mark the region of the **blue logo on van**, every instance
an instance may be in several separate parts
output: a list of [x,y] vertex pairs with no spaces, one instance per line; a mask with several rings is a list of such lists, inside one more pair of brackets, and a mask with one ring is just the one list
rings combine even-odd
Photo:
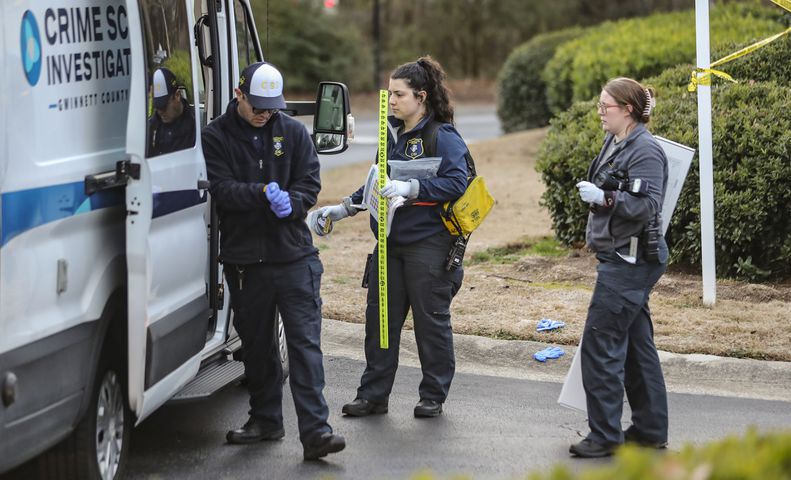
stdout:
[[27,10],[23,15],[21,24],[20,35],[21,55],[23,67],[27,80],[31,86],[35,86],[39,79],[41,71],[42,62],[41,41],[36,19],[31,11]]

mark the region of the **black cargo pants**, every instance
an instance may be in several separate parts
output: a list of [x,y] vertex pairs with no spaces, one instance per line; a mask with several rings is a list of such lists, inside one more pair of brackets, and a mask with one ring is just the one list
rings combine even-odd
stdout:
[[365,343],[366,365],[356,397],[376,402],[387,402],[395,378],[398,362],[401,331],[408,312],[412,310],[414,321],[414,330],[423,377],[419,387],[419,398],[445,402],[455,370],[455,361],[450,310],[451,301],[461,286],[463,275],[463,268],[448,273],[444,267],[446,258],[454,239],[448,232],[444,231],[425,239],[408,245],[388,244],[388,305],[389,349],[380,349],[378,276],[377,261],[378,250],[374,249],[373,260],[367,273],[369,281],[366,314],[366,332]]
[[653,330],[648,303],[650,291],[666,269],[667,251],[663,241],[660,257],[664,263],[648,263],[641,259],[635,264],[628,264],[614,253],[598,254],[597,278],[584,330],[581,351],[581,364],[583,383],[586,394],[589,427],[591,431],[588,438],[600,444],[608,445],[624,443],[621,422],[624,388],[632,411],[633,430],[643,440],[659,443],[666,442],[668,433],[668,410],[665,383],[653,337]]
[[308,437],[332,430],[327,422],[329,410],[322,392],[325,385],[322,352],[320,348],[321,326],[321,308],[320,285],[323,268],[317,253],[287,264],[225,265],[225,273],[231,296],[231,305],[234,311],[234,324],[243,344],[245,371],[250,398],[250,415],[275,429],[283,426],[282,407],[283,373],[278,348],[275,311],[279,310],[284,326],[289,359],[290,385],[298,419],[300,438],[304,443]]

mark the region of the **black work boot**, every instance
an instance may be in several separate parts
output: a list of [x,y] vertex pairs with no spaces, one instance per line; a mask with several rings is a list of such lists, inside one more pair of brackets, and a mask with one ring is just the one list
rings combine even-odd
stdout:
[[595,458],[611,456],[617,448],[619,444],[603,445],[587,438],[576,444],[570,445],[569,452],[575,456],[585,458]]
[[241,428],[229,431],[226,436],[227,442],[233,444],[248,444],[263,441],[270,441],[282,439],[285,434],[283,427],[275,428],[274,429],[263,422],[252,417],[251,416],[247,423]]
[[414,416],[419,418],[423,418],[434,417],[439,416],[443,410],[442,403],[432,400],[425,399],[421,399],[417,404],[414,409]]
[[342,413],[349,416],[360,417],[367,416],[373,414],[384,414],[388,412],[388,403],[380,403],[372,402],[362,398],[357,398],[353,401],[342,406]]
[[303,457],[305,461],[317,460],[330,454],[342,451],[346,445],[344,437],[340,435],[329,432],[326,432],[314,437],[306,442],[303,446]]
[[639,434],[633,426],[630,426],[624,433],[625,443],[635,444],[641,447],[657,449],[663,449],[667,448],[668,442],[666,441],[655,441],[645,438]]

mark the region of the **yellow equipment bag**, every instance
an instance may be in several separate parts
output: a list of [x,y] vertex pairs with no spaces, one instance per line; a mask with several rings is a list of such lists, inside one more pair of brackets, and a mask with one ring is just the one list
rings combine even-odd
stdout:
[[476,176],[469,180],[467,189],[462,196],[455,201],[445,203],[442,208],[442,220],[449,232],[454,235],[462,235],[467,236],[480,226],[494,205],[495,200],[488,190],[483,177]]

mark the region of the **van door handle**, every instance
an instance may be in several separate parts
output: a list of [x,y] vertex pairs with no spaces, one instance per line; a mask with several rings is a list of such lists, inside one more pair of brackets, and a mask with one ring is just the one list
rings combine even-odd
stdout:
[[129,159],[117,161],[115,170],[90,175],[86,175],[84,181],[84,190],[86,195],[90,196],[95,193],[101,191],[125,186],[130,179],[140,180],[140,165],[132,163]]
[[210,187],[210,181],[208,180],[200,179],[202,180],[198,180],[197,185],[198,190],[208,190]]

